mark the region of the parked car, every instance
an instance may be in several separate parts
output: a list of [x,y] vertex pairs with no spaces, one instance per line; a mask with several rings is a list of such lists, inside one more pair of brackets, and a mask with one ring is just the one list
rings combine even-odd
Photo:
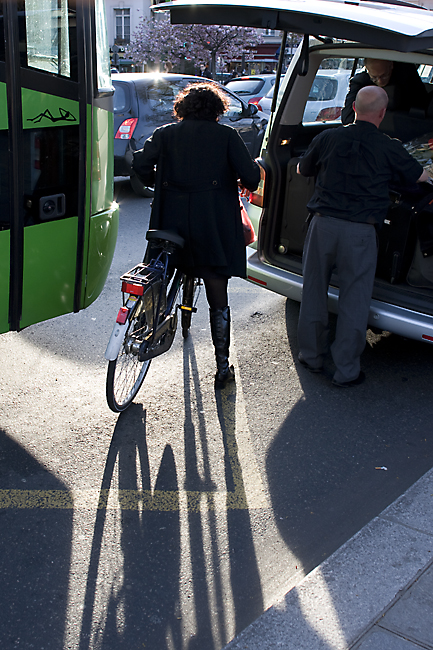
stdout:
[[225,85],[225,87],[246,101],[251,104],[259,105],[259,101],[263,97],[273,88],[277,74],[264,74],[260,75],[244,76],[235,78],[229,81]]
[[[145,141],[157,127],[174,121],[173,112],[174,100],[180,90],[189,84],[205,81],[202,77],[172,74],[130,73],[118,73],[112,81],[114,88],[114,176],[130,176],[133,151],[142,148]],[[230,108],[219,121],[228,124],[238,130],[252,157],[258,156],[260,151],[267,120],[265,116],[258,115],[258,109],[239,98],[233,93],[221,86],[230,99]],[[144,187],[136,176],[131,176],[131,184],[135,192],[142,196],[149,197],[153,196],[153,188]]]
[[[319,69],[310,90],[308,100],[306,104],[303,116],[303,122],[326,121],[339,120],[349,86],[350,76],[350,71],[338,69],[334,70],[330,69],[323,70]],[[272,88],[265,97],[259,101],[258,106],[266,115],[270,114],[274,89]]]
[[[249,201],[249,214],[258,232],[256,250],[250,250],[247,269],[248,279],[258,285],[297,301],[302,299],[302,253],[305,236],[306,205],[314,189],[314,179],[296,174],[296,165],[313,138],[325,129],[339,127],[338,122],[307,121],[303,118],[319,69],[334,67],[355,71],[364,57],[411,63],[421,71],[423,65],[433,65],[433,14],[423,8],[397,3],[346,3],[333,0],[311,0],[307,2],[270,0],[265,7],[256,0],[245,0],[241,6],[226,0],[216,0],[212,3],[198,0],[177,0],[160,6],[171,11],[173,22],[217,23],[219,13],[226,23],[251,27],[257,26],[264,15],[268,25],[272,21],[272,28],[307,34],[317,34],[318,38],[306,37],[291,61],[281,86],[279,106],[265,134],[261,159],[262,179],[259,190],[251,195]],[[433,343],[433,274],[413,279],[407,271],[416,251],[416,231],[407,246],[406,272],[396,279],[392,274],[383,272],[386,251],[380,249],[369,319],[369,326],[426,342]],[[425,156],[433,130],[433,103],[429,101],[425,113],[417,109],[404,112],[388,111],[381,125],[383,131],[407,144],[425,139],[419,150]],[[392,223],[393,207],[401,205],[405,199],[404,188],[394,188],[387,221]],[[338,311],[338,277],[333,275],[329,292],[330,311]],[[433,86],[425,73],[427,93],[433,98]],[[428,186],[417,189],[429,191]],[[382,229],[391,225],[385,222]]]

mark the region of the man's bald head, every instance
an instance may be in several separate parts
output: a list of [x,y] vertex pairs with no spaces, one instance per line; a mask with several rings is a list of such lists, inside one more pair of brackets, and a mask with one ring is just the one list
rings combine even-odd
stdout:
[[371,122],[375,124],[381,122],[385,114],[388,103],[388,96],[384,89],[377,86],[365,86],[358,91],[354,105],[354,109],[357,119]]

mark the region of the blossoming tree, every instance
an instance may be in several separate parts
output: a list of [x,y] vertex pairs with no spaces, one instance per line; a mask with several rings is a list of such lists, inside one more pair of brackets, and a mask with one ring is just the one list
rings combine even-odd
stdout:
[[164,15],[142,20],[132,37],[128,50],[128,55],[135,59],[138,63],[158,63],[164,61],[170,61],[192,59],[196,65],[211,63],[212,76],[215,77],[217,57],[221,57],[228,62],[235,58],[240,58],[245,51],[251,49],[263,41],[260,32],[254,29],[230,26],[182,25],[171,25],[168,15]]

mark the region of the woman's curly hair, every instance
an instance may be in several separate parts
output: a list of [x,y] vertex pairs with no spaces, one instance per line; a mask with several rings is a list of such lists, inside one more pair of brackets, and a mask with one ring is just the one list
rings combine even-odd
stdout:
[[211,83],[193,83],[178,93],[174,103],[173,111],[176,118],[180,120],[192,115],[198,119],[207,120],[217,120],[229,107],[230,103],[228,98],[222,89],[215,84]]

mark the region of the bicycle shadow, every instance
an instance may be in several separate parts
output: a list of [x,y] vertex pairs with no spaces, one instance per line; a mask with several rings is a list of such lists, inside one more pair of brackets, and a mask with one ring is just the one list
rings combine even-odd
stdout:
[[[141,405],[133,404],[128,410],[120,415],[113,434],[102,481],[91,550],[80,639],[80,650],[96,647],[131,650],[143,638],[147,647],[160,648],[166,647],[166,636],[171,636],[175,648],[180,648],[180,619],[178,614],[180,551],[180,537],[178,503],[178,487],[175,461],[172,449],[168,444],[164,450],[155,485],[152,491],[146,435],[146,414]],[[119,550],[122,561],[103,589],[100,576],[108,571],[103,562],[105,528],[116,527],[116,515],[119,519]],[[101,612],[100,596],[108,587],[109,591],[105,612]],[[109,494],[114,493],[119,502],[110,511]],[[137,477],[137,457],[141,475]],[[168,500],[164,503],[163,493],[168,494]],[[114,471],[117,465],[118,471],[117,478]]]
[[[172,445],[165,443],[154,485],[152,477],[152,463],[146,438],[146,411],[135,403],[118,418],[109,449],[102,479],[88,570],[79,648],[85,650],[93,648],[129,650],[134,647],[186,650],[219,649],[263,611],[263,601],[248,509],[236,444],[236,384],[217,397],[213,422],[221,436],[224,461],[222,480],[215,481],[208,421],[204,416],[204,395],[198,372],[193,341],[191,336],[183,348],[184,382],[184,440],[176,447],[177,459]],[[184,468],[183,481],[179,481],[179,467]],[[117,537],[117,546],[109,537]]]

